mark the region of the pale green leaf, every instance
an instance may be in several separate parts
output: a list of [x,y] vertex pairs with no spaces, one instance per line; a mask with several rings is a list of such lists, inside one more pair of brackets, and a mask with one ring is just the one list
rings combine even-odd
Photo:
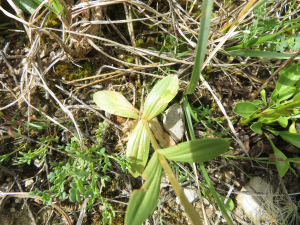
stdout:
[[157,150],[159,151],[157,152],[163,155],[169,160],[177,161],[182,162],[204,162],[215,158],[219,156],[223,153],[229,148],[230,144],[229,140],[215,138],[213,139],[199,139],[186,142],[164,149]]
[[297,133],[297,131],[295,125],[296,125],[295,121],[293,121],[289,128],[289,132],[292,133]]
[[239,102],[241,103],[237,103],[233,110],[234,113],[243,117],[248,118],[258,109],[256,105],[250,102]]
[[125,117],[136,119],[140,118],[139,117],[139,110],[134,107],[123,95],[117,92],[109,91],[98,91],[100,92],[96,92],[93,96],[93,98],[96,104],[102,109],[112,114],[120,116]]
[[289,117],[284,116],[280,116],[278,119],[278,123],[284,128],[286,128],[288,124]]
[[150,141],[147,135],[146,130],[142,121],[139,121],[139,122],[133,131],[131,135],[127,145],[126,156],[132,159],[129,164],[130,164],[129,172],[133,175],[131,176],[137,177],[142,173],[147,162],[148,156],[149,155]]
[[138,190],[133,191],[127,207],[125,218],[125,225],[139,225],[143,223],[151,214],[155,210],[157,203],[159,195],[161,178],[162,172],[162,167],[160,161],[159,161],[156,153],[154,153],[150,161],[143,174],[143,178],[147,180],[142,187]]
[[296,90],[296,87],[294,86],[290,86],[292,87],[288,87],[282,90],[279,94],[278,101],[280,102],[288,99],[292,97],[294,94]]
[[144,109],[142,117],[143,118],[149,121],[164,111],[170,101],[175,97],[177,93],[179,88],[179,84],[177,76],[171,75],[168,76],[164,78],[155,85],[150,93],[146,99],[144,106]]

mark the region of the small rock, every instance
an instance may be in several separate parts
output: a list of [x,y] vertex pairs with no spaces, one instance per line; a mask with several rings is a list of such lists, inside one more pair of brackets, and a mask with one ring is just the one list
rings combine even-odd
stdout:
[[180,141],[183,137],[184,131],[184,119],[183,110],[180,105],[181,104],[175,103],[177,104],[173,104],[168,110],[167,109],[163,116],[163,124],[166,130],[176,142]]
[[27,179],[25,182],[25,187],[27,187],[34,183],[34,180],[32,179]]
[[15,198],[15,203],[17,204],[21,202],[23,200],[20,198]]
[[270,212],[268,208],[264,208],[264,206],[268,206],[273,205],[273,189],[272,185],[264,180],[260,177],[253,177],[253,180],[250,180],[241,190],[241,192],[248,192],[244,194],[239,194],[236,198],[238,206],[240,206],[249,219],[255,224],[259,224],[267,221],[271,221],[272,218],[277,216]]
[[[195,190],[187,189],[183,189],[184,193],[185,194],[187,198],[190,203],[194,202],[198,197],[198,192]],[[180,204],[180,200],[177,196],[176,198],[176,203],[179,204]]]
[[40,168],[41,167],[43,163],[38,159],[35,159],[34,161],[34,165],[38,168]]

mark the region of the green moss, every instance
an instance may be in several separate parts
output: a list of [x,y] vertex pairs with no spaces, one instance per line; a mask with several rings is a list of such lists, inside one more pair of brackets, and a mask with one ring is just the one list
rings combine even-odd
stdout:
[[130,63],[134,62],[135,58],[135,56],[130,56],[132,55],[128,56],[127,55],[126,60],[129,64]]
[[65,78],[65,80],[70,81],[74,79],[74,75],[76,75],[72,72],[67,64],[59,64],[55,66],[55,70],[56,74],[60,76],[61,77]]
[[144,43],[145,42],[141,39],[140,39],[136,41],[136,46],[139,47],[140,45]]
[[83,67],[80,67],[82,68],[78,67],[75,72],[76,74],[76,79],[80,79],[88,77],[93,75],[96,71],[94,67],[93,67],[91,63],[87,62],[84,62],[81,66]]
[[55,13],[50,13],[46,19],[45,23],[44,24],[45,27],[58,28],[62,27],[61,26],[61,22]]

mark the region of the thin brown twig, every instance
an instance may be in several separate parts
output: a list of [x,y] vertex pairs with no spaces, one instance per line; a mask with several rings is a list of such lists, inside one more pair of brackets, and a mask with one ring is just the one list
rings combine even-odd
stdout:
[[[18,178],[18,175],[16,174],[12,171],[1,165],[0,164],[0,168],[4,170],[6,172],[13,176],[17,184],[20,191],[23,192],[22,187]],[[24,201],[24,205],[26,206],[29,216],[33,225],[36,225],[35,219],[29,206],[26,200],[27,199],[22,200]]]
[[300,55],[300,50],[298,51],[288,59],[273,73],[265,82],[259,89],[252,97],[250,100],[251,103],[260,93],[270,81],[272,79],[283,69],[286,65],[299,55]]
[[[64,83],[69,84],[74,84],[72,83],[83,81],[97,78],[107,76],[114,75],[120,73],[122,74],[120,75],[124,75],[124,71],[118,70],[116,71],[104,74],[97,75],[89,77],[84,78],[71,81],[67,82]],[[127,69],[131,71],[129,72],[134,72],[136,70],[140,70],[147,69],[147,66],[146,69],[143,65],[143,67],[135,67],[131,69]],[[156,63],[152,64],[146,65],[150,67],[148,68],[152,68],[151,66],[157,65],[160,63]]]
[[19,86],[19,83],[17,79],[16,80],[15,72],[13,68],[8,61],[5,56],[3,52],[1,51],[0,50],[0,55],[6,64],[11,74],[11,77],[12,75],[15,82],[16,86]]
[[113,125],[117,128],[122,131],[122,128],[118,125],[114,123],[110,120],[104,116],[96,110],[91,107],[90,106],[86,104],[75,96],[58,85],[55,85],[55,87],[56,87],[66,94],[73,98],[77,101],[83,105],[88,109],[92,111],[97,115],[101,117],[103,119],[109,123]]

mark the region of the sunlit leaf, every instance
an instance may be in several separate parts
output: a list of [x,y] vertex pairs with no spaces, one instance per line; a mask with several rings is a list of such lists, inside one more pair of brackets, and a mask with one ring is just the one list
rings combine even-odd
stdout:
[[243,117],[248,118],[258,109],[256,105],[250,102],[239,102],[241,103],[237,103],[233,110],[234,113]]
[[179,84],[177,76],[171,75],[168,76],[164,78],[155,85],[150,93],[147,98],[144,105],[144,109],[143,113],[142,118],[146,119],[149,121],[161,113],[165,110],[169,102],[175,97],[177,93],[179,88]]
[[96,92],[93,96],[93,98],[96,104],[102,109],[112,114],[120,116],[125,117],[136,119],[140,118],[139,117],[139,110],[134,107],[123,95],[117,92],[109,91],[98,91],[100,92]]
[[[278,82],[277,80],[276,90],[278,90],[279,96],[281,95],[285,95],[287,91],[284,90],[288,88],[291,89],[294,84],[299,80],[300,76],[300,67],[299,63],[288,68],[285,72],[285,73],[280,76],[279,77]],[[295,89],[291,90],[286,94],[290,94],[288,93],[292,91]]]
[[230,143],[228,140],[215,138],[213,139],[199,139],[186,142],[164,149],[157,150],[159,151],[157,152],[163,155],[169,160],[177,161],[182,162],[204,162],[213,159],[217,157],[223,153],[229,148]]
[[159,194],[162,171],[162,167],[159,161],[156,153],[154,153],[148,165],[143,174],[143,178],[147,180],[142,187],[138,190],[133,191],[127,207],[125,218],[125,225],[139,225],[143,223],[151,214],[155,210]]
[[131,135],[127,145],[126,156],[132,159],[129,164],[130,164],[129,172],[135,177],[139,176],[143,171],[148,159],[150,145],[150,141],[147,135],[144,125],[141,120],[139,122],[133,131]]

